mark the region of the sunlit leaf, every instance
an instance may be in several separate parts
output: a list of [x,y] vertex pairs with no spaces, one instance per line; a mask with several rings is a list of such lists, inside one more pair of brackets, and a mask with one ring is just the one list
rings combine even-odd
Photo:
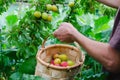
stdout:
[[7,24],[10,26],[14,25],[18,20],[18,19],[17,15],[8,15],[6,18]]

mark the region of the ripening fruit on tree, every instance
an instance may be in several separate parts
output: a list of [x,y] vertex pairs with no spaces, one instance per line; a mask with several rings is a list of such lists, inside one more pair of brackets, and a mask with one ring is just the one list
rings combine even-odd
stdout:
[[74,2],[69,2],[69,7],[73,7],[74,6]]
[[52,16],[50,15],[48,15],[47,21],[51,21],[52,20]]
[[52,11],[57,12],[58,10],[58,9],[56,5],[52,5]]
[[40,11],[36,11],[35,10],[34,15],[36,18],[40,18],[41,16],[41,12]]
[[12,66],[11,69],[13,72],[15,70],[15,66]]
[[45,11],[43,14],[42,12],[42,19],[47,20],[48,19],[48,15]]
[[46,6],[47,10],[52,10],[52,5],[51,4],[47,4]]

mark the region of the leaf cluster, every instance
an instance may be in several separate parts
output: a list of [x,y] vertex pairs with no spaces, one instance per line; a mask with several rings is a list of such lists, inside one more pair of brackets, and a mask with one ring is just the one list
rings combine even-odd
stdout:
[[16,1],[14,0],[0,0],[0,14],[4,12],[8,9],[9,5],[13,3],[14,2]]

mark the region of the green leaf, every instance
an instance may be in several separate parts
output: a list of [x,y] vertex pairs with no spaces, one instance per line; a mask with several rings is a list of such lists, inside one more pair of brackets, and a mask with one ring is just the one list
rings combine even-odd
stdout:
[[10,58],[13,59],[18,59],[16,55],[17,49],[8,49],[4,51],[5,55]]
[[104,17],[101,17],[96,20],[95,21],[95,28],[94,29],[95,33],[97,33],[103,30],[106,30],[111,27],[108,25],[108,22],[111,20],[106,16],[102,16]]
[[93,26],[94,24],[94,19],[97,17],[95,15],[89,14],[84,14],[81,16],[76,16],[78,22],[80,26],[88,25]]
[[4,62],[4,66],[9,66],[10,65],[10,61],[9,57],[5,56],[4,56],[3,60]]
[[9,80],[45,80],[39,76],[32,75],[28,74],[23,74],[19,72],[16,72],[12,74],[9,78]]
[[44,80],[44,79],[38,76],[26,74],[23,74],[22,80]]
[[95,33],[100,33],[98,32],[104,31],[110,28],[110,25],[109,27],[108,23],[104,24],[100,27],[96,28],[95,29]]
[[36,63],[36,61],[35,57],[29,57],[29,58],[24,61],[26,62],[23,62],[19,69],[20,72],[30,74],[34,74],[35,67]]
[[20,79],[22,76],[23,75],[19,72],[16,72],[12,74],[9,79],[12,80],[20,80]]
[[99,18],[93,21],[95,21],[95,26],[100,26],[106,23],[110,20],[107,16],[104,16]]
[[6,19],[8,26],[13,26],[16,22],[17,24],[18,19],[17,15],[8,15],[6,18]]

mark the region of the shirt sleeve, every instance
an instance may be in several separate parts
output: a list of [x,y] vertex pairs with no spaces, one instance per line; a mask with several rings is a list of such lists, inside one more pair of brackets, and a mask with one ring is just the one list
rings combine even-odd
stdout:
[[111,38],[109,44],[110,42],[110,46],[120,51],[120,21],[119,24],[118,24],[116,29],[112,37]]

